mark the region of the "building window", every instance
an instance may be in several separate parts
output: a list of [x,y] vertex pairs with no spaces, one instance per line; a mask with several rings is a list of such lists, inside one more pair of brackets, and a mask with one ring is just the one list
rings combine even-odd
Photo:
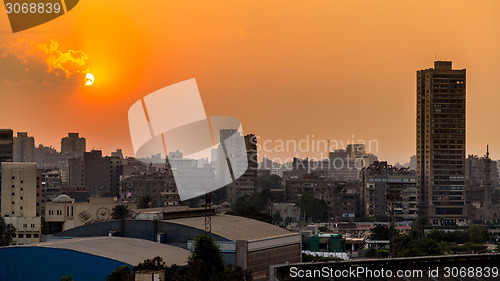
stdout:
[[18,234],[18,238],[24,238],[24,234]]
[[39,234],[34,234],[34,238],[39,238]]
[[31,234],[26,234],[26,238],[31,238]]

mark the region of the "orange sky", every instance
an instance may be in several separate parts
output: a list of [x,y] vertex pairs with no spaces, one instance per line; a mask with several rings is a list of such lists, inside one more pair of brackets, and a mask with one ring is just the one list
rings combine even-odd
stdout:
[[[381,160],[407,162],[415,150],[415,70],[432,67],[435,58],[453,60],[454,68],[467,68],[467,154],[483,154],[488,142],[494,159],[500,158],[500,131],[498,126],[500,97],[497,82],[500,72],[500,28],[500,1],[352,1],[298,1],[292,0],[212,1],[143,1],[139,2],[83,0],[69,13],[53,21],[26,31],[12,34],[4,7],[0,8],[0,45],[22,39],[41,44],[59,43],[59,51],[81,50],[89,57],[84,64],[95,77],[95,85],[84,87],[84,82],[43,85],[19,82],[13,83],[0,79],[1,114],[0,127],[29,132],[39,144],[60,146],[60,139],[70,131],[79,132],[87,139],[87,149],[102,148],[106,154],[120,146],[129,155],[133,154],[128,128],[127,113],[129,107],[142,96],[165,86],[195,77],[208,115],[228,115],[241,119],[244,131],[257,134],[261,140],[302,139],[308,134],[317,139],[331,139],[345,142],[352,139],[377,140],[379,144],[377,154]],[[0,71],[12,66],[0,59]]]

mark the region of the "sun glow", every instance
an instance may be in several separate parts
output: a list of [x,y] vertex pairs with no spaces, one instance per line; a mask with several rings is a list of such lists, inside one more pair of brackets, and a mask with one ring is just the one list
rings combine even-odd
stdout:
[[91,73],[87,73],[86,75],[86,79],[84,80],[86,80],[85,85],[87,85],[88,86],[93,84],[94,82],[94,77]]

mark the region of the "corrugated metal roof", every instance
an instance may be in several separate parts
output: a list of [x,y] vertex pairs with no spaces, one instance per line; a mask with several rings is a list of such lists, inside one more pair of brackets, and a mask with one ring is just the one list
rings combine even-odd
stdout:
[[43,242],[35,244],[25,245],[32,246],[65,249],[73,250],[85,253],[108,258],[123,262],[134,266],[142,262],[147,259],[151,259],[157,256],[161,256],[167,265],[177,264],[178,265],[183,265],[187,264],[187,259],[190,253],[189,251],[181,248],[146,240],[120,237],[90,237],[86,238],[63,239],[58,241]]

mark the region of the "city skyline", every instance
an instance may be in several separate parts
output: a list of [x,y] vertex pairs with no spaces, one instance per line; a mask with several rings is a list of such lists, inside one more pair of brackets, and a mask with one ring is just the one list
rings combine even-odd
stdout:
[[[208,115],[229,115],[241,119],[244,130],[253,133],[265,140],[299,140],[308,135],[327,140],[347,140],[352,138],[379,141],[378,157],[393,162],[406,162],[415,152],[415,70],[431,67],[434,59],[453,60],[456,68],[468,68],[467,154],[483,154],[486,143],[491,145],[493,159],[499,158],[495,148],[500,142],[500,132],[495,131],[497,114],[494,107],[500,100],[494,89],[494,80],[500,73],[495,64],[500,60],[500,40],[494,34],[500,23],[494,13],[500,3],[489,1],[480,3],[443,1],[439,2],[365,2],[361,5],[345,2],[320,1],[306,6],[287,1],[240,3],[229,6],[221,2],[210,1],[210,5],[194,8],[185,3],[157,3],[157,9],[119,5],[111,1],[99,5],[103,8],[96,12],[91,2],[81,3],[76,10],[63,17],[25,32],[0,34],[1,57],[2,73],[0,88],[4,102],[9,105],[0,118],[0,127],[28,132],[37,137],[37,143],[57,144],[60,137],[73,130],[89,139],[88,148],[101,148],[107,155],[119,145],[127,155],[133,155],[126,117],[127,108],[138,98],[167,85],[196,77]],[[45,62],[53,41],[57,44],[57,52],[79,54],[84,66],[77,63],[69,73],[59,68],[48,72]],[[35,45],[41,53],[34,56],[33,69],[23,72],[26,68],[12,57],[12,50],[25,51]],[[27,79],[51,82],[52,86],[10,79],[9,71]],[[93,86],[84,86],[84,73],[88,69],[96,78]],[[175,26],[160,33],[152,29],[161,17],[163,24]],[[7,15],[0,17],[1,26],[8,26]],[[122,22],[118,28],[109,17],[112,12],[114,20]],[[261,12],[261,17],[254,17],[254,12]],[[29,47],[23,47],[19,40],[23,40]]]

